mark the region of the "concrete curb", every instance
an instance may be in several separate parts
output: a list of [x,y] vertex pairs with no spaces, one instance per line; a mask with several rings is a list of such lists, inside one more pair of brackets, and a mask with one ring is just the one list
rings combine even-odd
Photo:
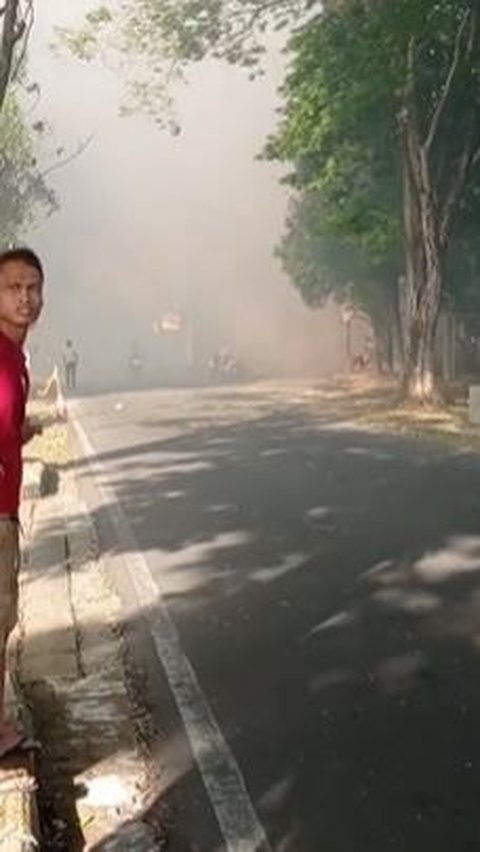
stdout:
[[[40,833],[37,803],[37,785],[34,747],[18,751],[0,759],[0,852],[31,852],[40,848]],[[33,740],[33,726],[31,716],[16,678],[16,668],[18,656],[18,634],[14,634],[10,642],[8,668],[6,683],[6,711],[8,716],[18,721],[25,731],[29,740]],[[45,492],[46,466],[40,462],[26,462],[22,495],[22,527],[28,540],[31,530],[34,504]]]
[[[22,693],[26,696],[35,721],[35,730],[43,749],[30,776],[34,784],[35,768],[42,787],[38,800],[43,822],[44,842],[50,840],[69,850],[75,832],[80,830],[86,848],[146,850],[157,848],[155,829],[144,818],[151,801],[149,773],[141,742],[137,738],[135,711],[127,689],[122,640],[118,630],[122,615],[119,599],[113,591],[100,554],[93,519],[79,493],[74,473],[67,470],[61,477],[60,488],[46,499],[25,500],[22,507],[22,523],[26,537],[28,557],[23,574],[21,605],[22,613],[17,652],[13,651]],[[22,789],[23,798],[17,795],[18,811],[24,805],[16,830],[17,842],[21,832],[30,839],[35,836],[35,789]],[[30,493],[41,494],[41,465],[34,464],[29,472]],[[28,852],[36,846],[17,844],[10,852]],[[73,795],[72,780],[84,792],[78,797]],[[0,816],[0,852],[4,850]]]
[[[39,821],[36,795],[37,791],[35,764],[35,749],[29,748],[0,759],[0,847],[3,852],[31,852],[40,848],[39,840],[40,836]],[[28,739],[33,740],[33,730],[30,716],[13,673],[7,677],[6,692],[7,715],[18,720],[26,731]]]
[[42,495],[43,483],[45,475],[45,465],[39,461],[26,461],[24,465],[22,496],[22,501],[39,499]]
[[[40,848],[40,832],[37,797],[36,749],[34,747],[20,750],[0,759],[0,852],[31,852]],[[31,537],[36,502],[43,497],[56,491],[58,487],[58,474],[55,468],[37,459],[25,458],[24,462],[22,496],[21,521],[23,536],[28,544]],[[6,682],[6,712],[10,718],[17,720],[27,735],[28,740],[33,741],[34,731],[32,718],[17,679],[18,652],[19,634],[15,631],[9,644],[8,672]]]
[[[40,829],[37,803],[36,754],[34,747],[16,751],[0,759],[0,849],[4,852],[33,852],[40,848]],[[17,683],[14,670],[7,676],[6,689],[6,711],[8,716],[18,721],[26,732],[28,740],[33,740],[33,728],[29,712]],[[15,651],[9,656],[15,659]]]
[[26,460],[24,464],[22,495],[22,501],[34,501],[58,491],[58,482],[59,478],[58,473],[55,467],[38,460],[32,461]]

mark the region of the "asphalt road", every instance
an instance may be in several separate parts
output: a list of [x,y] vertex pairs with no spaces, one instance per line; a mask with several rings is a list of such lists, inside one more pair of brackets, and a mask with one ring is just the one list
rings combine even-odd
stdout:
[[[480,461],[476,457],[405,439],[368,434],[326,417],[308,387],[299,384],[144,393],[79,400],[74,407],[102,467],[96,474],[122,508],[149,569],[158,585],[204,698],[245,781],[246,791],[274,852],[460,852],[480,849],[480,584]],[[176,795],[186,847],[211,852],[225,848],[207,794],[202,790],[193,757],[182,742],[182,727],[153,651],[148,676],[152,713],[158,713],[159,761],[164,761],[165,797]],[[94,510],[99,528],[105,527],[109,508],[98,499]],[[86,488],[93,472],[78,463]],[[110,542],[109,548],[128,551],[128,542]],[[161,717],[170,702],[173,722]]]

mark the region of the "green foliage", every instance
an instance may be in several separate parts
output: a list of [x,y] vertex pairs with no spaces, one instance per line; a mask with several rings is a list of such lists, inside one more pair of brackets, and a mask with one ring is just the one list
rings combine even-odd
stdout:
[[79,59],[86,61],[90,61],[95,58],[99,50],[100,38],[103,33],[113,22],[112,11],[106,6],[100,6],[86,14],[84,25],[80,28],[76,30],[72,30],[59,27],[57,31],[63,44]]
[[171,105],[171,83],[183,77],[185,66],[209,58],[215,58],[244,67],[252,78],[262,73],[261,61],[265,53],[265,33],[267,29],[280,30],[290,26],[306,15],[319,14],[323,5],[316,0],[122,0],[118,1],[101,4],[85,18],[84,25],[78,30],[59,30],[60,42],[81,60],[88,61],[100,56],[112,64],[122,73],[127,84],[126,113],[139,110],[148,113],[163,123]]
[[304,301],[311,307],[322,307],[329,298],[335,298],[339,303],[350,302],[370,315],[375,321],[388,313],[392,306],[394,289],[400,270],[400,262],[392,253],[374,261],[370,255],[352,240],[341,239],[332,232],[330,220],[325,208],[321,193],[316,190],[309,190],[298,195],[291,203],[285,234],[277,253],[294,286],[298,289]]
[[38,150],[41,145],[41,137],[44,132],[44,125],[38,121],[34,128],[28,125],[17,91],[10,90],[0,117],[0,245],[5,246],[16,241],[23,230],[34,225],[38,217],[52,213],[57,207],[55,196],[44,179],[38,161]]
[[278,30],[290,25],[296,20],[315,9],[320,10],[322,4],[308,0],[121,0],[120,3],[102,4],[86,16],[84,27],[78,32],[80,49],[82,54],[82,43],[98,48],[107,28],[113,23],[121,40],[119,44],[123,47],[139,53],[145,52],[160,61],[162,51],[182,62],[196,62],[211,56],[218,56],[230,62],[250,67],[256,64],[264,52],[263,35],[269,26]]
[[[465,139],[469,132],[480,146],[480,54],[476,29],[462,35],[462,23],[474,0],[386,0],[382,3],[344,0],[295,34],[289,44],[291,64],[283,89],[284,109],[277,133],[267,142],[266,157],[292,164],[286,181],[301,194],[296,217],[290,219],[280,253],[291,275],[309,303],[315,291],[323,298],[326,273],[330,284],[336,281],[346,259],[352,264],[351,277],[357,281],[357,299],[365,303],[364,287],[371,293],[371,281],[380,290],[391,285],[377,273],[383,266],[400,272],[404,266],[402,168],[399,126],[407,103],[419,140],[425,147],[440,228],[442,215],[451,212],[453,243],[445,242],[449,300],[472,295],[471,274],[473,259],[477,254],[475,235],[480,219],[480,206],[476,197],[480,176],[475,159],[463,186],[458,178],[466,154]],[[462,53],[469,50],[469,39],[476,41],[469,61],[462,64]],[[452,74],[457,41],[460,51],[457,66]],[[321,210],[311,202],[312,193],[321,199]],[[470,275],[470,287],[462,285]]]
[[290,44],[292,64],[282,91],[286,103],[278,133],[268,141],[266,157],[294,163],[286,181],[299,193],[279,253],[290,276],[308,304],[332,294],[341,302],[345,297],[348,283],[358,306],[375,315],[389,302],[392,284],[401,269],[401,226],[400,183],[397,166],[394,122],[388,108],[392,84],[386,73],[380,74],[378,85],[370,86],[358,74],[354,80],[348,68],[360,64],[360,38],[364,37],[368,46],[363,59],[372,78],[376,78],[386,59],[385,46],[377,44],[378,33],[367,20],[360,3],[345,11],[332,11],[295,34]]

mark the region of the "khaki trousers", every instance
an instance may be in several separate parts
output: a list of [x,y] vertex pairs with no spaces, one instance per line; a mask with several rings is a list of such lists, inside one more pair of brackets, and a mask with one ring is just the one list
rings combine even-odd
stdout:
[[15,626],[18,618],[18,593],[20,558],[19,535],[19,522],[13,519],[0,517],[0,642],[5,642],[8,636]]

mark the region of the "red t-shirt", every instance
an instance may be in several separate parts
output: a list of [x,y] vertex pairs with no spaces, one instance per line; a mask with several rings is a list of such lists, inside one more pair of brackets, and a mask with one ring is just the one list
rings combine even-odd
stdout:
[[24,423],[26,403],[29,387],[29,382],[24,353],[20,347],[0,331],[0,515],[18,516],[22,478],[22,428]]

